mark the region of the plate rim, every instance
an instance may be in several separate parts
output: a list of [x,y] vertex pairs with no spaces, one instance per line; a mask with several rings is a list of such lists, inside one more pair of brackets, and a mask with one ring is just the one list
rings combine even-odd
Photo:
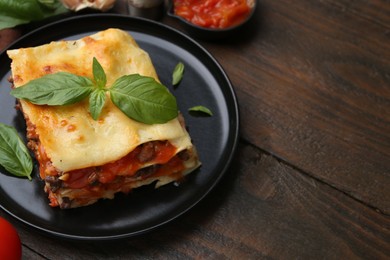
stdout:
[[[228,140],[231,148],[224,166],[221,170],[218,176],[206,190],[202,195],[193,200],[193,202],[178,213],[155,225],[133,232],[113,235],[89,236],[66,234],[45,228],[36,224],[31,223],[16,214],[9,209],[4,207],[0,200],[0,208],[5,212],[22,223],[41,233],[64,239],[76,240],[103,241],[120,239],[137,236],[148,233],[177,219],[193,208],[209,194],[221,180],[229,168],[236,153],[240,134],[240,117],[238,100],[233,86],[228,76],[220,63],[215,59],[213,55],[209,52],[201,45],[189,36],[178,30],[168,25],[144,18],[134,17],[118,14],[100,13],[98,14],[86,14],[69,17],[52,22],[35,29],[21,37],[6,47],[0,54],[0,58],[6,56],[6,51],[13,48],[21,48],[29,38],[33,38],[37,34],[41,32],[63,24],[86,21],[98,18],[126,20],[131,21],[140,21],[144,23],[148,23],[152,26],[157,26],[169,31],[174,34],[177,34],[184,39],[195,45],[202,52],[207,55],[211,61],[218,69],[226,81],[229,87],[226,89],[221,89],[225,95],[227,90],[234,107],[229,107],[229,116],[234,115],[234,122],[230,122],[230,131]],[[5,69],[1,67],[1,72]],[[131,27],[131,22],[128,26]],[[148,35],[148,32],[143,33]]]

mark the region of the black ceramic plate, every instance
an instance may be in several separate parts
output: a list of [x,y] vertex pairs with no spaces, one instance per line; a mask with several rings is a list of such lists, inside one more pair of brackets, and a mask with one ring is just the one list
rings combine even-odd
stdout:
[[[15,43],[10,48],[30,47],[64,39],[76,39],[109,28],[119,28],[132,34],[141,47],[150,54],[162,82],[170,88],[171,74],[177,62],[182,61],[185,65],[185,75],[179,87],[170,89],[177,98],[179,107],[183,113],[193,141],[197,148],[203,165],[178,186],[167,185],[156,190],[149,186],[140,188],[127,195],[120,194],[113,200],[102,200],[92,206],[66,210],[49,207],[47,198],[35,169],[32,183],[26,179],[10,176],[4,169],[0,168],[0,202],[1,208],[22,222],[40,231],[64,238],[84,240],[109,240],[137,235],[153,229],[178,217],[196,204],[215,186],[227,169],[237,144],[239,124],[238,107],[232,85],[220,65],[204,48],[183,34],[171,28],[152,21],[116,15],[104,15],[100,14],[69,18],[43,27],[25,36]],[[15,100],[9,95],[10,85],[7,79],[10,74],[10,61],[5,52],[0,54],[0,122],[16,127],[21,135],[25,135],[24,118],[14,110]],[[203,105],[211,109],[215,114],[211,117],[198,117],[190,115],[187,110],[194,105]]]

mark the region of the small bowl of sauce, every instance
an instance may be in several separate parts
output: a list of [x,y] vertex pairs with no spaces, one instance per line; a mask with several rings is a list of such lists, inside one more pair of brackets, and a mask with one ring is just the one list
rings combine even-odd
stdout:
[[167,15],[179,19],[184,24],[188,33],[198,38],[209,40],[215,40],[225,38],[230,36],[243,27],[252,17],[256,8],[256,0],[171,0]]

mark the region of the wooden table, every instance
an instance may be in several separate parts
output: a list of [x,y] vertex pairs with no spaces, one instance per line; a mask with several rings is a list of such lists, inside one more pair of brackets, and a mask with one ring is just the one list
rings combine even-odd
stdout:
[[[64,241],[38,234],[0,211],[0,215],[11,221],[19,231],[23,246],[24,259],[145,259],[161,258],[166,259],[319,259],[390,259],[390,6],[388,1],[338,0],[308,1],[260,0],[255,19],[249,28],[238,37],[224,42],[199,41],[221,64],[231,79],[239,100],[241,115],[241,133],[239,146],[230,169],[214,190],[199,204],[182,217],[144,236],[105,243]],[[2,34],[0,39],[4,47],[7,35],[16,38],[19,32],[10,31]],[[182,30],[176,20],[166,17],[161,21]]]

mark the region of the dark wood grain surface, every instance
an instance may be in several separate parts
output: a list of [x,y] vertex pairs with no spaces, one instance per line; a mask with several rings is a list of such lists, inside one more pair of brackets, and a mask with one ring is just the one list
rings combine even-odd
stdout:
[[[229,170],[217,187],[200,203],[182,217],[144,236],[104,243],[66,241],[39,234],[0,211],[0,215],[12,222],[18,230],[23,243],[23,259],[249,259],[390,259],[390,3],[384,0],[372,1],[358,0],[288,1],[259,0],[255,18],[247,29],[235,38],[219,42],[199,41],[221,64],[232,81],[239,101],[241,114],[241,135],[239,147]],[[10,42],[25,32],[18,30],[0,31],[0,47],[4,48]],[[162,22],[184,31],[175,20],[165,17]]]

